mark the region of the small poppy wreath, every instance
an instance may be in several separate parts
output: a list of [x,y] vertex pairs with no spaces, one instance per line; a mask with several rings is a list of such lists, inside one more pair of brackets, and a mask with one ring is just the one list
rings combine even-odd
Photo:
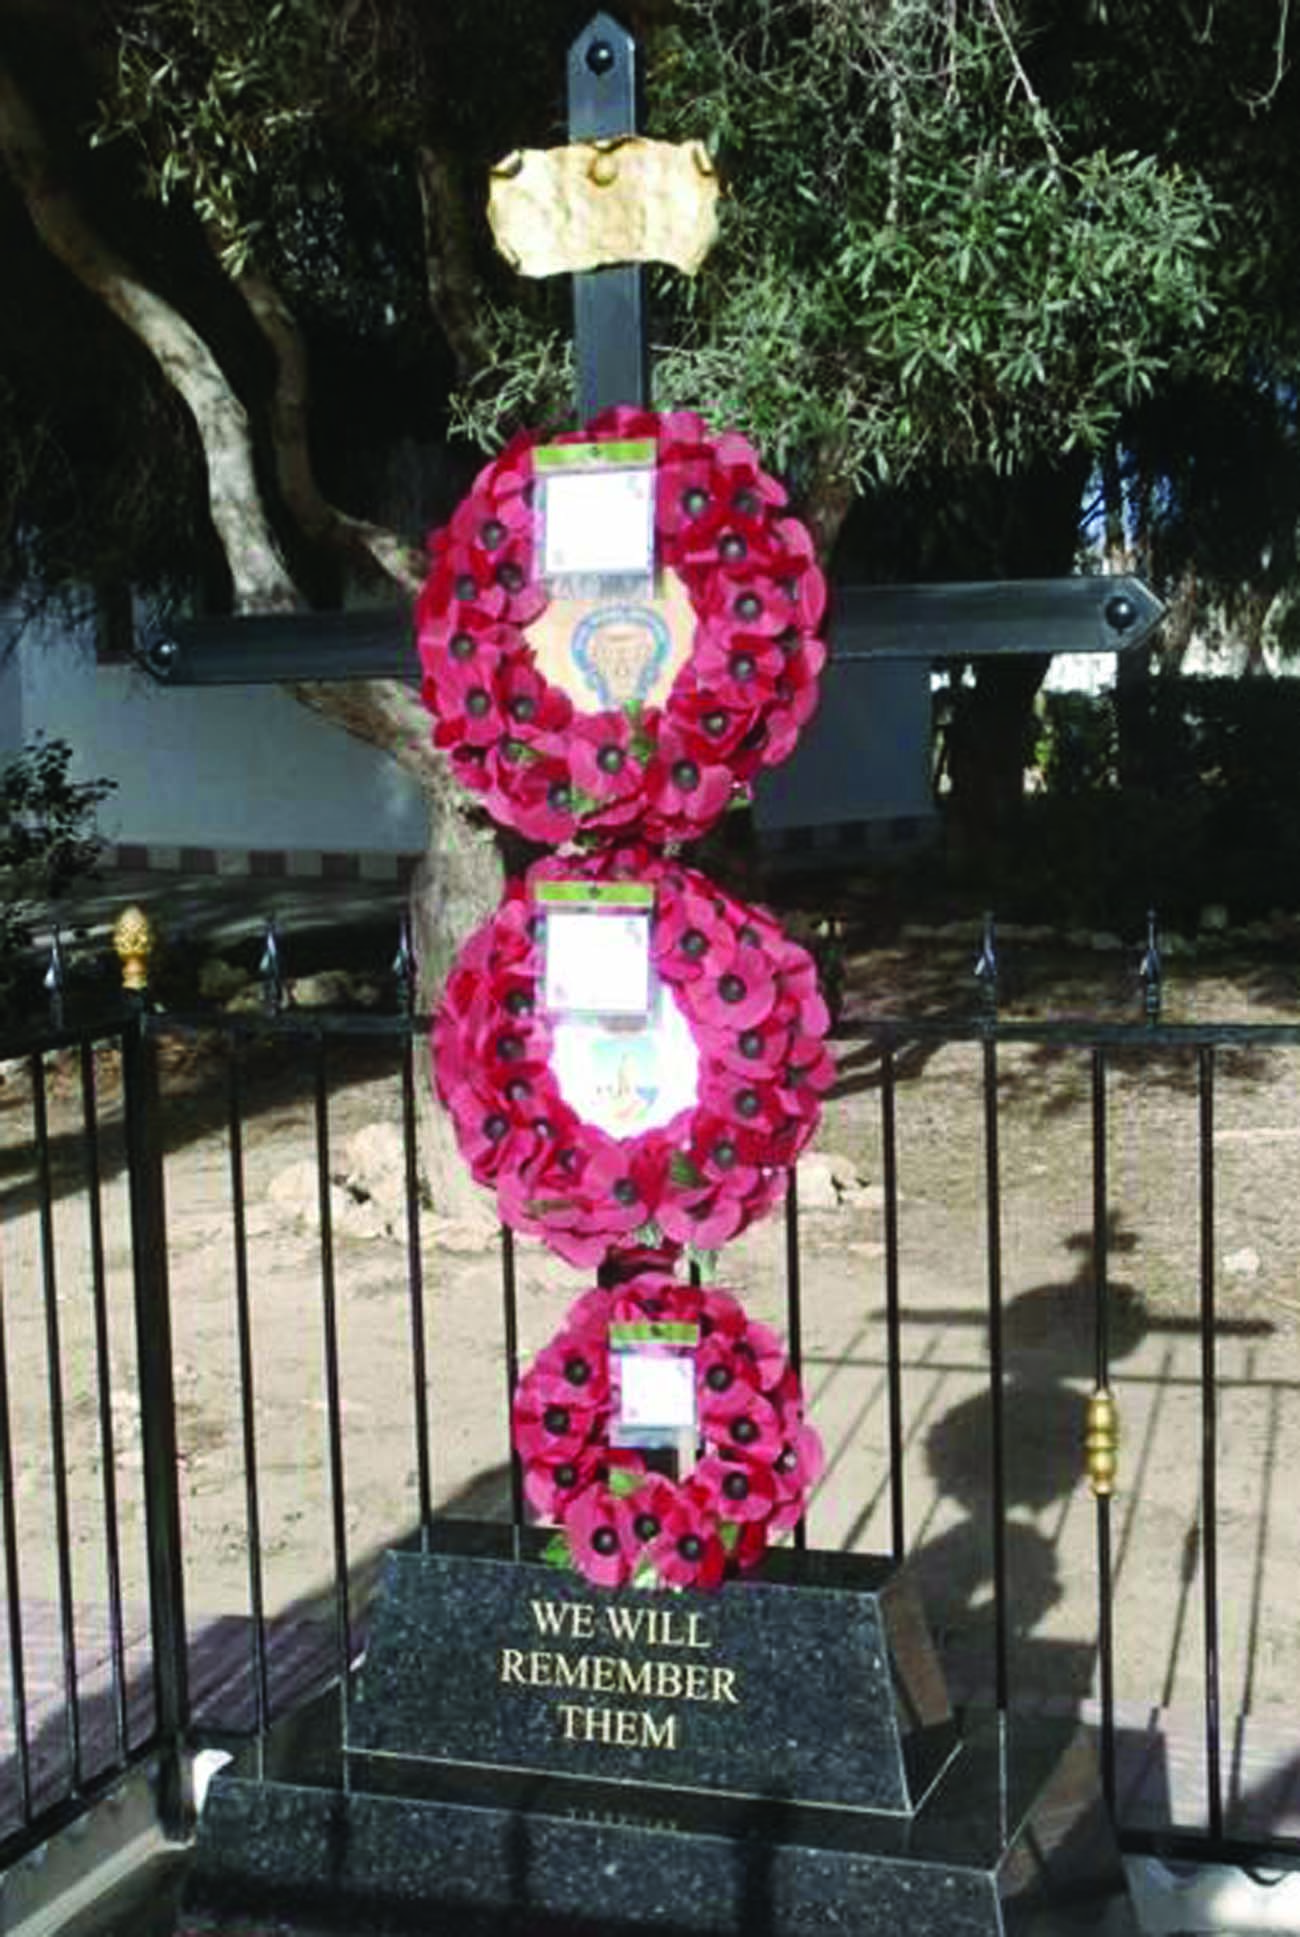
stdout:
[[[646,838],[657,843],[696,837],[715,821],[759,769],[785,760],[817,703],[817,681],[827,653],[817,631],[825,608],[825,585],[806,526],[783,513],[786,492],[760,466],[751,445],[736,432],[713,436],[695,412],[652,412],[621,405],[554,439],[524,432],[483,470],[447,525],[430,539],[430,569],[416,609],[424,702],[436,720],[433,739],[495,819],[543,845],[560,845],[586,833]],[[657,563],[680,576],[695,616],[694,645],[662,706],[631,704],[587,713],[539,673],[526,632],[549,603],[535,560],[532,451],[541,443],[650,440],[657,445],[655,512]]]
[[[546,1557],[575,1568],[596,1584],[717,1588],[728,1573],[753,1569],[773,1536],[796,1526],[824,1464],[820,1439],[805,1421],[800,1383],[775,1332],[749,1318],[729,1291],[684,1286],[662,1271],[646,1271],[615,1291],[591,1290],[573,1304],[563,1328],[518,1383],[513,1404],[513,1441],[522,1465],[525,1497],[539,1517],[560,1529]],[[697,1419],[704,1454],[686,1479],[675,1482],[647,1468],[641,1453],[608,1445],[612,1413],[609,1329],[612,1323],[647,1321],[698,1325],[695,1371]]]
[[[636,846],[569,858],[546,856],[508,886],[496,913],[468,939],[450,973],[432,1028],[436,1090],[452,1116],[459,1147],[477,1181],[496,1190],[501,1220],[514,1229],[538,1236],[567,1261],[587,1268],[640,1244],[715,1250],[777,1202],[788,1172],[815,1129],[835,1069],[823,1039],[830,1023],[810,954],[786,936],[770,913],[732,898],[699,872]],[[662,1126],[620,1139],[584,1119],[565,1101],[551,1061],[556,1029],[540,1003],[541,925],[533,895],[538,882],[557,880],[649,882],[656,893],[649,945],[653,971],[690,1031],[698,1057],[695,1101]]]

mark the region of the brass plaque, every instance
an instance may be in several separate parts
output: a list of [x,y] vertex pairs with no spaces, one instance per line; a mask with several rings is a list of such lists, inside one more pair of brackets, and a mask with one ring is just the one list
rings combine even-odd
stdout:
[[579,272],[619,263],[660,260],[690,275],[700,266],[716,235],[719,186],[711,159],[700,141],[675,144],[629,136],[545,150],[518,150],[491,170],[488,215],[498,249],[517,271],[533,277]]

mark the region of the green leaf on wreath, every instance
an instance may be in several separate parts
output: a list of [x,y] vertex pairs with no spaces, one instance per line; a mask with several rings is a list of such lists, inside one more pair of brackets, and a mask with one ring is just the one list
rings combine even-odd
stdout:
[[658,1583],[656,1568],[648,1562],[643,1561],[635,1570],[631,1580],[632,1588],[651,1589],[656,1587]]
[[720,1528],[719,1537],[725,1551],[729,1553],[733,1552],[739,1544],[741,1537],[741,1527],[738,1522],[724,1521]]
[[645,1475],[626,1468],[612,1467],[609,1472],[607,1483],[609,1492],[616,1498],[629,1498],[640,1489],[644,1482]]
[[704,1180],[691,1159],[685,1152],[674,1151],[670,1157],[668,1167],[669,1180],[676,1185],[689,1188],[700,1186]]
[[703,1284],[712,1283],[716,1277],[720,1252],[716,1249],[707,1249],[688,1244],[686,1248],[688,1261],[697,1267],[700,1279]]
[[558,1532],[553,1535],[544,1548],[540,1557],[543,1564],[562,1569],[573,1567],[572,1551],[568,1537],[562,1532]]

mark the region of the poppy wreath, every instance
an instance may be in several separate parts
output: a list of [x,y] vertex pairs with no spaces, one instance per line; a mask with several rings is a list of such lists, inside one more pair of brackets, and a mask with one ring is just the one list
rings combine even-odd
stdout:
[[[749,1318],[730,1291],[683,1286],[662,1270],[643,1271],[616,1290],[590,1290],[573,1305],[561,1330],[518,1383],[513,1406],[514,1443],[522,1464],[525,1497],[537,1514],[560,1530],[546,1557],[573,1566],[595,1584],[716,1588],[728,1573],[750,1570],[761,1560],[771,1535],[791,1530],[801,1518],[824,1461],[819,1437],[805,1421],[800,1383],[775,1332]],[[705,1450],[689,1476],[677,1483],[647,1468],[641,1453],[608,1445],[612,1412],[609,1325],[639,1321],[698,1325],[699,1342],[694,1354],[698,1430]]]
[[[834,1068],[823,1039],[830,1023],[810,954],[787,937],[770,913],[731,897],[698,872],[638,845],[573,857],[546,856],[508,886],[496,913],[469,938],[451,971],[433,1025],[433,1062],[437,1091],[451,1114],[460,1149],[477,1181],[494,1189],[503,1223],[538,1237],[575,1266],[591,1267],[641,1244],[713,1251],[780,1199],[788,1172],[816,1127]],[[542,929],[533,894],[537,883],[552,879],[651,883],[656,894],[650,946],[652,969],[687,1023],[698,1053],[696,1102],[659,1127],[620,1140],[583,1119],[565,1102],[550,1062],[554,1028],[541,1007]]]
[[[783,512],[786,495],[739,433],[711,434],[695,412],[651,412],[620,405],[555,438],[523,433],[483,470],[449,522],[430,541],[431,565],[416,609],[424,702],[435,718],[434,741],[495,819],[543,845],[560,845],[587,833],[664,842],[694,838],[712,824],[759,769],[786,759],[817,703],[817,682],[826,654],[817,630],[825,607],[825,585],[806,526]],[[535,559],[532,452],[538,444],[653,438],[657,448],[655,510],[657,563],[679,574],[695,614],[693,646],[664,703],[584,712],[539,673],[526,631],[549,603]]]

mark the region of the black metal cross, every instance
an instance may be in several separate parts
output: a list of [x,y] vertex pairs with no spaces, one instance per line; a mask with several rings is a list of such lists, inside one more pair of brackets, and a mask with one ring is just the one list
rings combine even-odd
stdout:
[[[831,589],[831,648],[822,707],[802,739],[793,774],[825,772],[831,734],[844,738],[846,717],[870,719],[877,710],[870,689],[908,691],[911,697],[897,717],[928,707],[928,667],[934,660],[995,654],[1112,652],[1130,649],[1149,637],[1165,608],[1138,577],[1127,575],[909,586],[842,585]],[[381,678],[418,679],[409,614],[401,608],[388,611],[259,615],[180,621],[163,637],[141,642],[140,658],[156,679],[171,685],[246,684]],[[613,403],[646,403],[649,391],[643,271],[638,263],[584,271],[573,276],[577,412],[582,423]],[[639,78],[637,41],[610,16],[599,12],[572,44],[568,60],[569,133],[574,142],[615,138],[637,132]],[[887,661],[911,662],[911,676],[897,668],[891,681]]]

